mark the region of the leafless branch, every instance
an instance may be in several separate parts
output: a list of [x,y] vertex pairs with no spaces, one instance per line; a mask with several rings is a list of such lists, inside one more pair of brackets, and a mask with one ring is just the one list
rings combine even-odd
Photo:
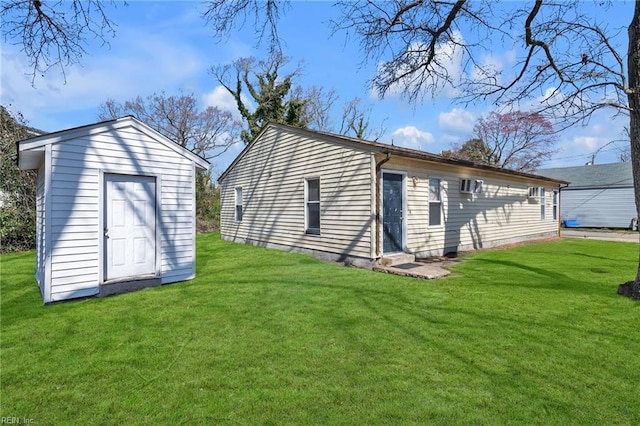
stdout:
[[221,39],[228,36],[233,29],[242,29],[249,18],[253,18],[253,25],[256,35],[256,41],[259,45],[267,34],[269,39],[269,46],[271,53],[282,51],[280,37],[278,33],[278,23],[282,15],[286,14],[290,5],[288,0],[213,0],[205,3],[205,8],[202,16],[206,23],[214,29],[214,36]]
[[114,1],[86,0],[66,1],[62,0],[47,2],[39,0],[13,0],[1,2],[0,17],[2,21],[2,34],[5,41],[14,45],[18,45],[29,59],[32,70],[30,74],[33,85],[38,74],[43,75],[53,68],[59,68],[66,79],[65,67],[79,62],[86,53],[87,38],[92,36],[108,46],[108,38],[115,36],[115,24],[107,17],[106,5],[115,5]]

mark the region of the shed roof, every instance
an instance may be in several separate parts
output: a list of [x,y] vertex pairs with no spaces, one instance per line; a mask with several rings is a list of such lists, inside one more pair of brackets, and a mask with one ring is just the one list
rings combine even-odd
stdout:
[[562,184],[569,183],[564,180],[557,178],[543,176],[490,166],[469,161],[456,159],[440,155],[418,150],[394,146],[378,142],[369,141],[331,133],[306,129],[278,123],[269,122],[261,131],[244,149],[224,172],[220,176],[218,180],[222,181],[230,171],[234,168],[237,163],[266,130],[271,127],[279,128],[286,131],[304,134],[310,137],[321,137],[345,142],[357,147],[363,148],[374,153],[391,154],[406,158],[416,159],[440,163],[473,168],[509,175],[532,179],[543,180]]
[[132,127],[150,136],[155,140],[194,162],[199,169],[207,169],[209,165],[208,161],[176,143],[131,115],[120,118],[44,134],[32,137],[18,142],[18,166],[22,169],[33,169],[38,168],[46,145],[57,143],[77,138],[82,136],[96,134],[121,129],[128,127]]
[[541,175],[564,180],[570,182],[569,187],[573,188],[606,187],[624,187],[633,186],[633,176],[631,162],[619,163],[599,164],[571,167],[541,169],[536,172]]

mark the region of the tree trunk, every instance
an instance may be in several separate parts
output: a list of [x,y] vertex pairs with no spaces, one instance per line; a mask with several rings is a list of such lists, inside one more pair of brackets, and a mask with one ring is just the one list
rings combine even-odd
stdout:
[[[628,96],[630,111],[630,132],[631,158],[634,181],[634,190],[637,216],[640,217],[640,0],[636,0],[633,17],[628,29],[629,39],[628,62],[628,73],[629,79]],[[639,256],[637,273],[632,290],[632,297],[640,299],[640,256]]]

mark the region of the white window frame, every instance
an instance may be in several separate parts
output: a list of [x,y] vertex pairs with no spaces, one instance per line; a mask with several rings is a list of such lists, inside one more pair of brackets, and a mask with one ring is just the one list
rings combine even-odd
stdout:
[[[305,203],[304,206],[304,219],[305,233],[313,235],[319,235],[321,230],[321,220],[320,216],[321,206],[321,181],[320,177],[305,177],[304,196]],[[318,224],[317,228],[310,226],[309,209],[310,204],[318,204]],[[318,200],[309,200],[310,191],[309,190],[309,181],[318,181]]]
[[235,198],[235,202],[234,217],[236,222],[242,222],[244,213],[243,204],[243,191],[242,187],[236,187],[234,193]]
[[[443,199],[442,195],[443,179],[438,176],[430,176],[428,184],[429,184],[428,201],[428,226],[431,228],[442,227],[444,223],[443,212]],[[431,201],[431,180],[438,180],[439,182],[438,193],[439,201]],[[440,222],[437,224],[432,224],[431,206],[432,202],[434,204],[439,204],[439,214]]]
[[533,187],[528,187],[528,193],[527,198],[532,201],[537,202],[541,201],[540,200],[540,191],[541,187],[535,187],[531,186]]
[[474,186],[473,191],[474,193],[479,194],[484,192],[484,180],[482,180],[476,179],[474,182]]
[[478,194],[483,192],[483,188],[484,180],[475,179],[467,178],[461,178],[459,188],[460,192],[464,194]]
[[545,221],[546,217],[546,190],[544,187],[540,187],[539,190],[540,210],[540,219]]
[[470,194],[472,193],[471,185],[472,179],[465,178],[461,178],[460,181],[460,191],[461,193]]
[[556,221],[559,219],[558,211],[559,191],[557,190],[553,190],[552,194],[553,200],[552,198],[553,212],[553,220]]

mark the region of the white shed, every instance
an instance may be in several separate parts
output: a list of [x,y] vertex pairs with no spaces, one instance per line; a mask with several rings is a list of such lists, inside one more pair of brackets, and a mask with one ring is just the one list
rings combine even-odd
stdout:
[[96,295],[106,295],[191,279],[195,276],[195,171],[207,169],[208,162],[172,141],[133,117],[123,118],[47,134],[20,141],[18,145],[18,162],[20,169],[38,169],[37,188],[37,245],[35,274],[44,303]]

